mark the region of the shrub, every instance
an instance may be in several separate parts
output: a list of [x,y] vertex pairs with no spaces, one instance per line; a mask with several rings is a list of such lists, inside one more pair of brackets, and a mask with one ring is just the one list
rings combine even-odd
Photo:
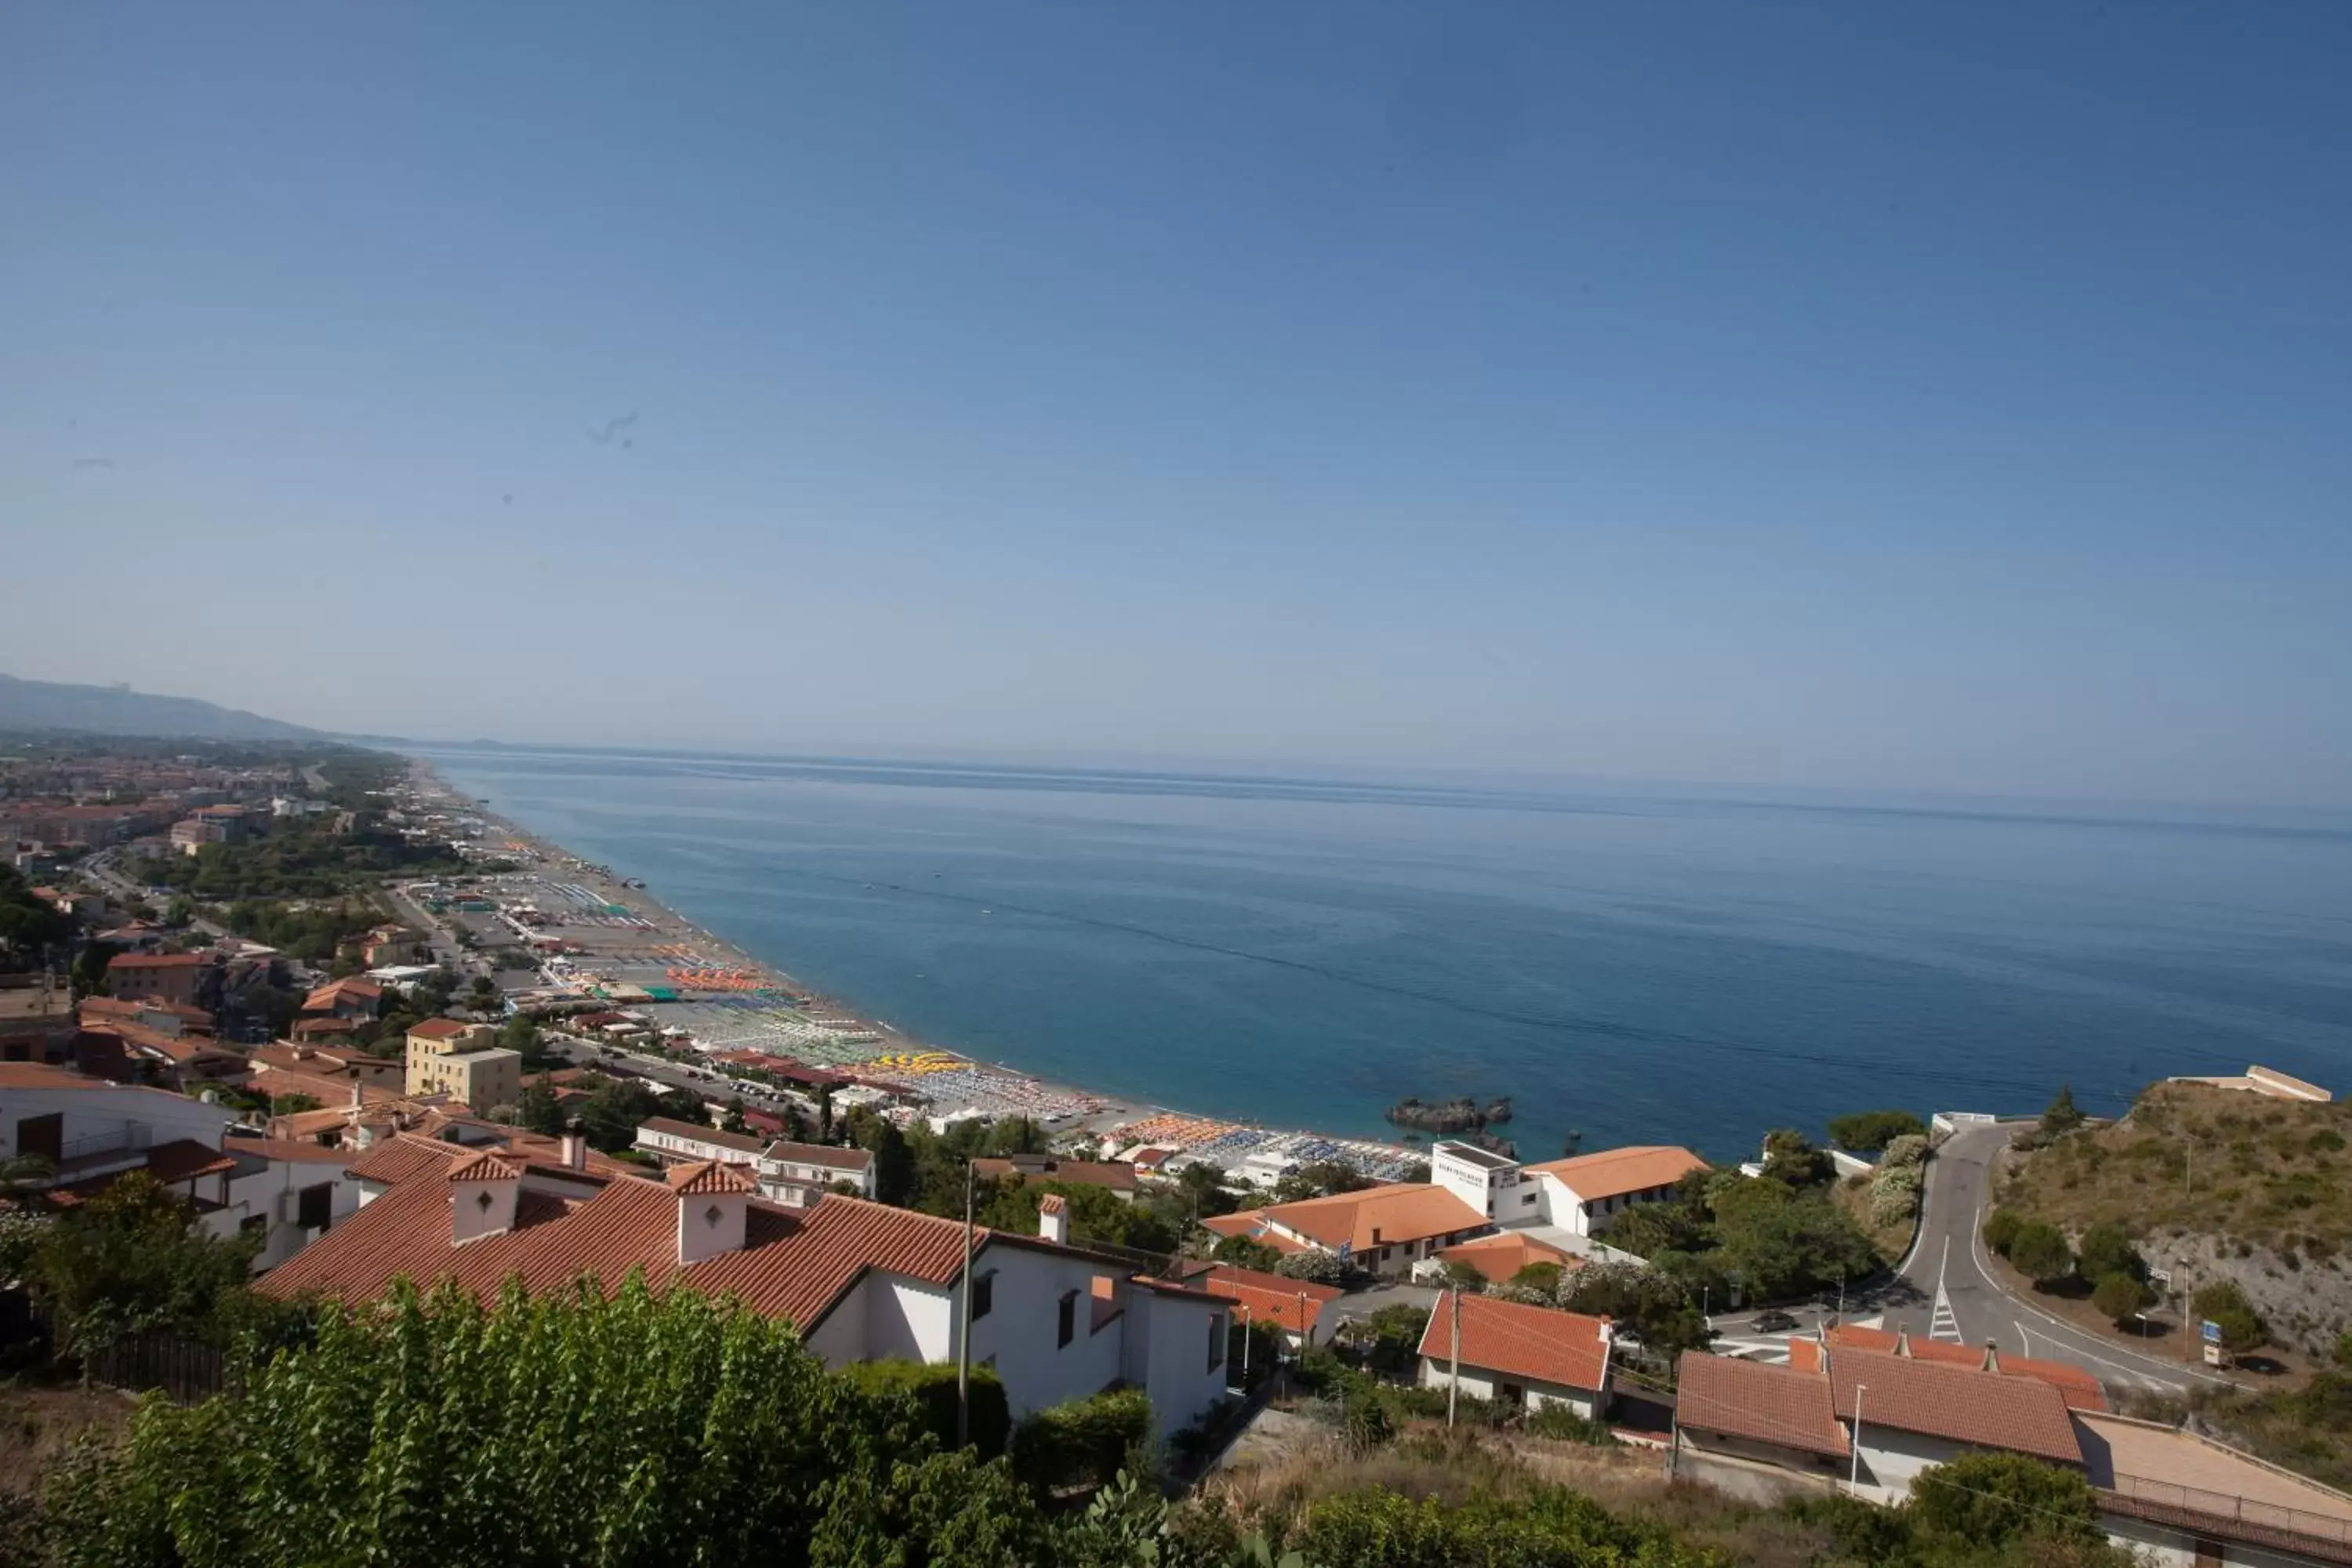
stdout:
[[2134,1316],[2154,1302],[2156,1294],[2145,1284],[2126,1272],[2112,1271],[2098,1277],[2092,1296],[2093,1304],[2100,1313],[2120,1327],[2126,1326]]
[[2075,1258],[2063,1234],[2053,1226],[2042,1221],[2027,1221],[2017,1229],[2007,1252],[2015,1268],[2040,1286],[2055,1285],[2074,1275]]
[[1529,1414],[1524,1424],[1524,1430],[1533,1436],[1583,1443],[1595,1446],[1615,1446],[1617,1441],[1605,1424],[1580,1415],[1570,1406],[1552,1402]]
[[2070,1086],[2062,1086],[2056,1097],[2042,1116],[2039,1126],[2040,1131],[2048,1137],[2056,1138],[2079,1128],[2086,1119],[2074,1103]]
[[1928,1142],[1924,1134],[1904,1134],[1893,1140],[1886,1145],[1880,1161],[1882,1167],[1892,1169],[1923,1164],[1928,1151]]
[[1889,1149],[1899,1139],[1916,1136],[1924,1142],[1927,1127],[1915,1113],[1906,1110],[1887,1110],[1854,1113],[1830,1121],[1827,1130],[1832,1142],[1840,1147],[1855,1152],[1867,1153]]
[[1343,1407],[1342,1428],[1348,1447],[1359,1452],[1365,1452],[1386,1444],[1394,1436],[1395,1426],[1377,1386],[1368,1384],[1350,1390]]
[[1046,1489],[1108,1484],[1123,1468],[1131,1450],[1143,1443],[1152,1430],[1151,1408],[1147,1395],[1140,1390],[1122,1388],[1035,1411],[1013,1429],[1008,1450],[1015,1476],[1034,1488]]
[[2147,1266],[2125,1228],[2119,1224],[2103,1221],[2085,1229],[2077,1250],[2080,1269],[2084,1277],[2097,1281],[2111,1274],[2121,1274],[2139,1281],[2147,1277]]
[[[862,1394],[877,1399],[903,1398],[910,1402],[912,1419],[935,1437],[942,1450],[955,1447],[958,1426],[957,1367],[951,1363],[926,1364],[901,1359],[848,1364],[839,1373]],[[992,1368],[975,1366],[970,1372],[970,1440],[983,1459],[1004,1453],[1011,1429],[1009,1408],[1002,1384]]]
[[1247,1236],[1222,1237],[1211,1250],[1210,1257],[1217,1262],[1265,1272],[1276,1271],[1282,1260],[1282,1254],[1269,1244]]
[[2192,1305],[2200,1319],[2218,1324],[2222,1347],[2234,1353],[2242,1353],[2262,1348],[2271,1342],[2267,1325],[2236,1281],[2223,1279],[2199,1289],[2192,1299]]
[[1979,1549],[1998,1548],[2026,1538],[2087,1542],[2099,1539],[2098,1509],[2095,1496],[2084,1477],[2012,1452],[1973,1452],[1925,1470],[1913,1479],[1906,1510],[1921,1532]]
[[1922,1184],[1922,1170],[1917,1164],[1899,1165],[1886,1164],[1870,1181],[1870,1214],[1873,1226],[1886,1226],[1907,1221],[1917,1212]]
[[1317,1283],[1337,1285],[1344,1283],[1348,1274],[1347,1265],[1332,1254],[1312,1249],[1284,1257],[1275,1270],[1283,1277]]
[[1557,1296],[1562,1275],[1561,1266],[1556,1263],[1538,1262],[1528,1264],[1517,1271],[1509,1281],[1511,1285],[1537,1289],[1548,1298]]
[[1989,1248],[1997,1254],[2007,1258],[2017,1233],[2024,1226],[2021,1216],[2008,1209],[1996,1209],[1985,1219],[1981,1233],[1982,1238]]

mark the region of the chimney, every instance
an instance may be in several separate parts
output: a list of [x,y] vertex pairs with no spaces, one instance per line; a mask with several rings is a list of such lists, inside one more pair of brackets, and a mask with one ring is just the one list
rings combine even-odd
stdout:
[[1910,1357],[1912,1352],[1908,1337],[1907,1329],[1898,1329],[1895,1342],[1891,1352],[1898,1356]]
[[515,1227],[521,1180],[521,1167],[492,1152],[455,1163],[447,1177],[451,1195],[453,1244],[462,1244],[480,1237],[509,1232]]
[[1060,1194],[1049,1194],[1041,1200],[1039,1210],[1039,1235],[1044,1240],[1065,1245],[1068,1239],[1068,1217],[1066,1202]]
[[744,1247],[749,1201],[758,1186],[746,1168],[713,1161],[676,1165],[669,1170],[666,1179],[677,1202],[677,1228],[678,1264],[683,1267]]
[[581,1120],[575,1116],[568,1121],[560,1141],[560,1154],[562,1164],[568,1168],[576,1171],[584,1171],[586,1145]]
[[1985,1344],[1982,1370],[1989,1373],[1998,1373],[2000,1370],[1996,1342],[1989,1339]]

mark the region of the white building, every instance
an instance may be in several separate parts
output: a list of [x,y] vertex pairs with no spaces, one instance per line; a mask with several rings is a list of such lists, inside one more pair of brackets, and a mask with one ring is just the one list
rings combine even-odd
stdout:
[[756,1169],[762,1193],[772,1199],[799,1207],[809,1206],[841,1184],[847,1184],[857,1196],[872,1199],[876,1193],[873,1155],[866,1150],[779,1140],[767,1144],[759,1153]]
[[0,1158],[28,1154],[48,1160],[54,1171],[47,1184],[71,1194],[91,1194],[131,1171],[143,1172],[189,1202],[202,1228],[216,1237],[257,1236],[262,1243],[255,1268],[267,1268],[291,1256],[357,1209],[360,1187],[347,1173],[348,1156],[326,1148],[228,1132],[237,1116],[226,1107],[149,1087],[115,1085],[37,1063],[0,1063]]
[[1559,1227],[1577,1237],[1586,1237],[1612,1215],[1641,1204],[1663,1201],[1673,1196],[1676,1184],[1691,1172],[1707,1170],[1706,1163],[1689,1150],[1674,1146],[1633,1146],[1526,1166],[1518,1173],[1517,1215],[1510,1223],[1528,1223],[1528,1214],[1541,1214],[1538,1223]]
[[1533,1410],[1561,1405],[1586,1419],[1597,1419],[1607,1413],[1612,1331],[1608,1320],[1477,1295],[1465,1295],[1458,1289],[1441,1295],[1418,1348],[1423,1386],[1444,1389],[1457,1381],[1462,1394]]
[[[593,1269],[608,1288],[639,1268],[657,1286],[684,1285],[794,1322],[808,1346],[831,1365],[896,1357],[945,1363],[957,1359],[967,1233],[959,1223],[837,1195],[803,1210],[763,1200],[749,1166],[712,1162],[674,1165],[662,1179],[594,1173],[569,1164],[400,1134],[362,1153],[352,1172],[375,1194],[346,1224],[261,1281],[263,1290],[290,1298],[311,1290],[349,1300],[373,1300],[399,1275],[424,1282],[446,1278],[488,1297],[511,1275],[540,1289],[556,1288]],[[1048,1198],[1036,1237],[978,1231],[971,1270],[971,1350],[973,1363],[995,1369],[1015,1415],[1122,1384],[1146,1390],[1163,1436],[1197,1422],[1226,1396],[1225,1348],[1231,1305],[1216,1297],[1139,1275],[1131,1266],[1067,1243],[1063,1205]]]

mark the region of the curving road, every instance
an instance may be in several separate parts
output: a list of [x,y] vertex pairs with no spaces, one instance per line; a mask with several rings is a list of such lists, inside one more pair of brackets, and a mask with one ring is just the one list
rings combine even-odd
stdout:
[[1982,1217],[1990,1205],[1990,1165],[2018,1127],[2018,1122],[1966,1124],[1938,1147],[1927,1167],[1923,1220],[1913,1249],[1881,1300],[1884,1327],[1907,1329],[1912,1335],[1979,1346],[1990,1339],[2001,1351],[2080,1365],[2112,1385],[2177,1394],[2199,1384],[2227,1386],[2230,1380],[2178,1360],[2177,1340],[2142,1353],[2076,1327],[2006,1291],[1995,1277],[1980,1237]]

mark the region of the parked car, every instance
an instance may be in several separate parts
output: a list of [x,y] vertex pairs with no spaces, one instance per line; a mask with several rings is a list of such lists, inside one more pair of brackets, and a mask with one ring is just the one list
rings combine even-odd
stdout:
[[1790,1331],[1799,1328],[1798,1321],[1789,1313],[1776,1310],[1761,1312],[1754,1321],[1754,1327],[1758,1331],[1770,1333]]

